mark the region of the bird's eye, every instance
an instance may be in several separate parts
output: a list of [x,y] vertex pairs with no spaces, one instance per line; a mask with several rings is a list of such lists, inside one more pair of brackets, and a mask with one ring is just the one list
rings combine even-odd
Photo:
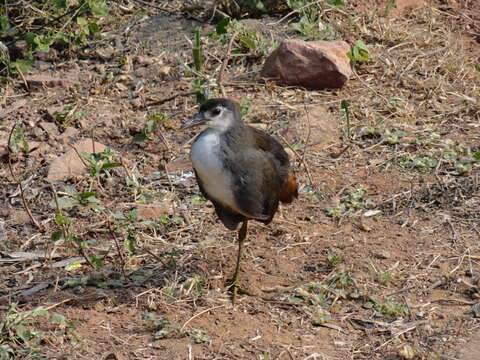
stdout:
[[212,110],[212,115],[215,116],[219,115],[221,112],[222,111],[218,108],[216,108]]

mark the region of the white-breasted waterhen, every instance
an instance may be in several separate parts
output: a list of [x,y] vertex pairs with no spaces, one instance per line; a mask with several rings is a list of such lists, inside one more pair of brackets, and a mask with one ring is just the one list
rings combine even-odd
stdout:
[[202,104],[198,113],[183,124],[182,130],[205,124],[206,128],[193,142],[190,155],[197,181],[203,195],[212,202],[220,220],[229,230],[236,230],[239,224],[242,223],[238,236],[239,243],[236,267],[231,282],[233,289],[232,300],[234,304],[238,287],[238,279],[243,243],[246,237],[248,220],[256,220],[266,224],[271,222],[277,210],[279,202],[291,203],[298,195],[298,186],[294,175],[290,167],[288,155],[280,143],[269,135],[244,123],[237,105],[228,99],[219,98],[208,100]]

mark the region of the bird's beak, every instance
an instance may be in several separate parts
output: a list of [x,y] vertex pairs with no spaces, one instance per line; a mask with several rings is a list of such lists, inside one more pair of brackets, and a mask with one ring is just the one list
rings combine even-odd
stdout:
[[181,130],[187,129],[193,127],[201,125],[206,123],[207,120],[204,113],[203,112],[199,112],[191,118],[186,121],[181,127]]

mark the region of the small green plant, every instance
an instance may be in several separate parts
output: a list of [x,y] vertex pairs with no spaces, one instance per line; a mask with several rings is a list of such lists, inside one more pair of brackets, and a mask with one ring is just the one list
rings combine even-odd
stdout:
[[423,172],[427,172],[430,171],[436,167],[438,163],[438,159],[433,155],[429,156],[427,155],[423,156],[417,155],[408,155],[399,161],[400,166],[411,170],[415,170]]
[[[463,175],[469,173],[480,161],[480,151],[475,151],[468,147],[454,146],[449,145],[443,149],[424,155],[408,155],[403,157],[398,160],[398,165],[409,170],[414,170],[422,172],[428,172],[433,170],[439,168],[453,175]],[[433,142],[423,138],[414,140],[413,144],[431,145]],[[437,137],[433,140],[436,141]]]
[[11,150],[14,152],[18,152],[20,151],[24,153],[26,153],[30,152],[30,148],[28,143],[25,137],[25,130],[24,128],[20,126],[16,126],[12,135],[12,137],[10,143]]
[[232,36],[235,36],[232,52],[238,54],[243,54],[250,57],[262,57],[267,55],[276,44],[266,39],[255,29],[253,29],[236,20],[228,19],[224,19],[217,24],[215,31],[209,34],[209,37],[219,40],[224,46],[230,41]]
[[57,111],[53,113],[56,122],[64,129],[71,126],[75,126],[78,122],[79,118],[83,115],[83,112],[77,110],[77,106],[65,106],[61,111]]
[[410,311],[408,306],[399,303],[394,301],[388,297],[382,298],[375,296],[370,296],[369,301],[364,304],[364,308],[372,309],[375,316],[380,317],[385,317],[393,319],[399,319],[403,318],[408,315]]
[[[54,199],[52,203],[56,210],[54,220],[56,224],[60,229],[55,231],[51,234],[51,239],[53,242],[64,241],[67,246],[70,246],[78,252],[87,262],[92,267],[100,267],[103,265],[102,258],[94,252],[87,256],[86,249],[95,244],[97,240],[95,239],[90,239],[86,240],[79,237],[74,234],[73,224],[73,220],[68,214],[63,212],[62,207],[56,192],[53,190]],[[91,208],[94,207],[99,207],[97,202],[90,198],[95,196],[91,194],[80,194],[75,191],[77,190],[71,190],[70,198],[65,197],[62,201],[63,207],[67,209],[76,205],[83,205],[85,204]],[[66,269],[68,271],[76,270],[83,265],[79,262],[69,263]]]
[[366,44],[361,40],[356,40],[356,41],[350,52],[346,53],[350,60],[356,63],[362,63],[367,61],[370,60],[371,56],[368,48]]
[[253,107],[252,103],[248,100],[242,100],[240,103],[240,110],[242,117],[242,118],[246,118],[251,115]]
[[290,8],[298,13],[299,21],[291,23],[291,27],[299,33],[301,38],[312,40],[333,40],[337,37],[337,33],[332,26],[328,24],[324,24],[321,18],[324,9],[340,7],[344,6],[343,0],[328,0],[324,1],[306,0],[287,0],[287,4]]
[[151,141],[155,140],[151,136],[157,129],[161,123],[165,128],[174,128],[174,126],[169,117],[169,116],[161,112],[159,112],[152,115],[148,116],[147,120],[144,125],[140,132],[134,134],[133,142]]
[[76,207],[83,207],[97,211],[105,209],[100,204],[100,200],[96,197],[98,193],[94,192],[86,192],[80,193],[74,188],[70,186],[65,187],[66,196],[62,196],[57,198],[57,202],[53,201],[49,204],[53,207],[57,206],[61,209],[70,209]]
[[337,218],[345,216],[352,216],[357,211],[363,209],[370,209],[376,206],[371,199],[366,198],[367,190],[363,188],[359,188],[354,190],[353,190],[347,195],[342,198],[339,205],[329,207],[325,208],[327,215],[332,217]]
[[149,312],[145,312],[142,317],[142,319],[153,332],[154,330],[154,339],[181,338],[186,336],[190,336],[197,343],[202,343],[211,341],[212,338],[207,334],[205,330],[197,328],[184,329],[166,317],[158,317],[155,313]]
[[403,98],[397,97],[393,97],[388,101],[387,106],[387,108],[390,113],[395,113],[401,110],[405,107],[405,101]]
[[376,145],[394,145],[398,144],[403,137],[405,137],[406,133],[400,130],[395,130],[385,129],[377,127],[367,127],[361,134],[362,139],[373,139],[377,141]]
[[335,253],[329,250],[327,250],[326,258],[329,265],[332,266],[333,266],[339,263],[343,262],[343,258],[338,255]]
[[93,178],[98,179],[105,175],[110,176],[109,170],[113,168],[121,166],[121,163],[113,161],[113,159],[117,154],[107,147],[104,151],[95,153],[80,152],[80,156],[86,161],[89,166],[88,171],[89,175]]
[[220,9],[229,15],[234,18],[239,18],[248,15],[256,15],[261,14],[267,12],[267,9],[264,4],[261,0],[234,0],[236,1],[228,0],[219,0],[218,3]]
[[39,355],[38,347],[44,338],[45,334],[35,328],[36,318],[47,315],[49,312],[41,308],[23,313],[18,312],[17,303],[12,303],[6,311],[4,319],[0,324],[0,359],[15,359],[17,355],[24,354],[34,358]]
[[201,103],[205,101],[210,97],[206,88],[209,83],[209,79],[202,75],[203,71],[204,57],[201,41],[201,32],[200,27],[196,27],[195,31],[194,40],[194,46],[192,50],[193,62],[193,68],[197,76],[192,82],[192,87],[196,90],[196,94],[197,102]]
[[339,270],[332,273],[321,282],[311,282],[295,288],[291,293],[288,301],[294,304],[299,305],[298,309],[306,316],[313,325],[322,325],[332,319],[330,313],[335,311],[335,305],[339,299],[348,299],[346,298],[356,299],[360,297],[355,280],[348,270]]
[[375,277],[377,282],[382,285],[387,286],[391,285],[393,282],[394,278],[391,272],[389,271],[384,271],[382,272],[377,272]]
[[25,359],[46,359],[41,350],[41,344],[52,335],[60,333],[65,334],[66,332],[69,337],[76,337],[76,334],[72,333],[70,329],[74,328],[74,324],[66,319],[63,315],[57,314],[52,314],[49,319],[54,328],[48,332],[42,331],[38,329],[38,319],[47,317],[50,313],[41,307],[30,311],[20,312],[16,303],[11,303],[4,315],[0,324],[0,359],[4,360]]
[[349,110],[350,105],[349,101],[345,100],[342,100],[341,103],[341,109],[345,116],[346,120],[346,126],[347,140],[350,141],[351,137],[351,131],[350,112],[350,108]]
[[333,27],[327,24],[322,24],[320,20],[317,18],[305,15],[300,18],[299,21],[291,24],[292,28],[300,33],[300,37],[307,40],[334,40],[337,36],[337,34]]
[[[46,0],[39,2],[32,2],[29,6],[17,7],[15,11],[0,11],[0,42],[10,43],[24,41],[26,45],[21,51],[16,50],[10,54],[1,57],[0,64],[4,64],[3,71],[5,75],[23,73],[31,69],[35,52],[49,52],[52,47],[59,50],[66,49],[85,44],[88,40],[96,40],[101,38],[101,29],[104,21],[109,12],[109,8],[105,0],[90,0],[68,1]],[[58,26],[58,21],[52,21],[53,18],[62,19],[63,26]],[[25,21],[25,19],[35,19],[35,21]],[[38,16],[39,13],[50,15]],[[21,22],[23,27],[17,26]]]

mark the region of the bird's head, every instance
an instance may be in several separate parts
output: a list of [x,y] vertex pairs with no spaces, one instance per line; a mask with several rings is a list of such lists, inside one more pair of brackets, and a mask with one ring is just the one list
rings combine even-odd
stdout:
[[236,124],[242,123],[240,112],[237,105],[231,100],[221,98],[209,99],[201,105],[199,112],[190,119],[189,119],[182,125],[181,129],[185,129],[201,125],[204,125],[209,128],[223,132]]

